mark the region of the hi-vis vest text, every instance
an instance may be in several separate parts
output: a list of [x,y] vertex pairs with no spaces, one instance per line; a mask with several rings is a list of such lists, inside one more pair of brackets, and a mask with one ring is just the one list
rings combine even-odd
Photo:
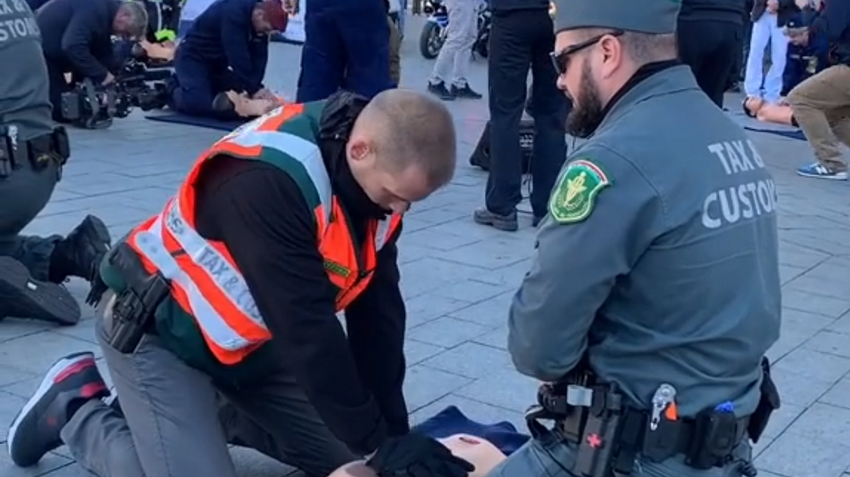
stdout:
[[359,250],[349,229],[343,210],[332,192],[330,179],[318,147],[308,138],[311,134],[293,134],[304,110],[303,105],[289,105],[280,108],[245,125],[224,137],[200,158],[175,197],[169,200],[162,213],[150,219],[130,233],[127,242],[137,252],[146,268],[151,273],[158,272],[171,281],[172,297],[187,314],[193,317],[210,350],[219,362],[226,365],[236,364],[271,337],[242,274],[224,244],[204,239],[196,230],[194,184],[206,160],[221,154],[244,159],[265,161],[287,172],[301,187],[308,204],[314,208],[318,249],[324,258],[327,274],[338,290],[335,304],[338,311],[345,309],[368,285],[377,260],[377,253],[396,231],[400,223],[400,216],[394,215],[383,221],[376,220],[369,224],[367,241]]

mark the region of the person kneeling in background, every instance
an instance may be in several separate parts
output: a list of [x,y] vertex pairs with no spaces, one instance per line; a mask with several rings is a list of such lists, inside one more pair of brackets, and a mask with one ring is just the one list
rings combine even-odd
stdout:
[[797,169],[798,175],[814,178],[838,180],[848,180],[848,167],[839,143],[850,145],[850,90],[847,86],[850,82],[850,1],[828,0],[824,9],[811,25],[809,35],[823,35],[832,46],[831,57],[831,66],[803,81],[790,92],[787,99],[796,120],[814,151],[817,161],[803,166]]

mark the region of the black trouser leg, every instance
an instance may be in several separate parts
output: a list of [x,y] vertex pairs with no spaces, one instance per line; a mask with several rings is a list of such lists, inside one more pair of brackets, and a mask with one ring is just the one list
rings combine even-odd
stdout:
[[679,52],[682,62],[690,66],[699,85],[709,98],[719,107],[723,107],[723,97],[730,71],[733,67],[737,50],[741,48],[741,32],[738,25],[733,23],[710,21],[686,21],[680,23],[678,36]]
[[553,67],[550,54],[554,47],[555,38],[550,19],[543,11],[534,19],[541,25],[535,29],[538,33],[536,40],[533,44],[531,65],[533,78],[531,98],[531,105],[534,112],[535,136],[531,168],[533,188],[530,200],[534,217],[544,217],[547,212],[549,197],[565,160],[567,152],[566,145],[565,124],[569,102],[564,94],[557,86],[557,73]]
[[49,81],[49,98],[53,108],[52,113],[54,121],[60,122],[64,122],[61,112],[62,103],[61,98],[63,93],[69,90],[69,84],[65,77],[65,69],[57,62],[46,58]]
[[526,96],[526,81],[532,57],[532,37],[529,31],[533,25],[523,25],[528,12],[494,12],[490,42],[489,75],[490,147],[490,166],[485,198],[486,208],[492,213],[506,215],[513,213],[521,199],[522,161],[519,139],[519,127]]

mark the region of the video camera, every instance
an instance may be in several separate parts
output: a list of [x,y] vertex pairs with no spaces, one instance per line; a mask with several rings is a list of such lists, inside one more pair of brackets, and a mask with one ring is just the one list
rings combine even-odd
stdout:
[[89,78],[79,82],[73,90],[62,94],[61,114],[63,118],[80,127],[88,129],[103,129],[111,126],[113,118],[127,117],[135,106],[144,111],[163,108],[167,105],[173,86],[173,70],[168,64],[158,65],[149,61],[147,63],[133,56],[125,62],[116,76],[115,82],[109,85],[95,85]]

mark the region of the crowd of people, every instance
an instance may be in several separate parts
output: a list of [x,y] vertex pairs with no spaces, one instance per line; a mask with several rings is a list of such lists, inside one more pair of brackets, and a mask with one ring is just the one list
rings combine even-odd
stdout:
[[[392,67],[404,25],[391,14],[405,7],[381,0],[312,0],[305,15],[305,35],[296,102],[281,102],[264,84],[270,33],[282,30],[299,7],[289,0],[218,0],[198,16],[179,43],[162,22],[151,25],[149,4],[108,0],[49,0],[34,11],[21,1],[0,2],[0,20],[24,25],[0,39],[0,59],[19,65],[0,77],[0,192],[27,206],[1,212],[0,284],[9,314],[43,318],[68,326],[79,320],[80,308],[60,283],[73,274],[91,282],[87,303],[97,307],[96,336],[115,386],[109,390],[89,351],[57,360],[10,426],[6,445],[13,463],[27,468],[64,443],[80,466],[100,477],[236,477],[228,444],[250,447],[315,476],[467,477],[485,469],[490,477],[562,477],[646,474],[690,476],[755,476],[751,452],[780,403],[765,354],[779,337],[781,313],[776,187],[757,146],[721,107],[723,92],[742,50],[747,11],[737,0],[558,0],[493,0],[488,79],[491,161],[484,206],[473,213],[475,222],[507,231],[517,230],[522,166],[518,134],[532,73],[531,98],[535,130],[531,204],[537,235],[533,260],[506,313],[509,352],[517,371],[543,383],[528,418],[532,439],[505,460],[474,453],[457,441],[441,442],[411,429],[404,392],[406,308],[400,285],[398,250],[405,212],[452,180],[458,157],[454,120],[442,100],[479,98],[466,79],[472,0],[449,1],[451,31],[424,93],[397,88],[399,72]],[[82,76],[103,86],[113,82],[114,35],[172,49],[175,74],[172,108],[185,114],[254,118],[205,150],[163,209],[113,244],[104,224],[92,216],[66,237],[20,237],[20,233],[46,204],[72,151],[55,98]],[[784,100],[816,150],[818,164],[801,169],[801,175],[846,179],[846,169],[832,131],[845,141],[850,39],[850,5],[828,0],[811,21],[784,15],[804,10],[783,0],[756,0],[745,88],[761,108],[782,105],[781,65],[758,80],[759,47],[769,36],[774,59],[784,59],[788,39],[796,46],[830,44],[829,65],[792,87]],[[565,133],[586,140],[567,155]]]

